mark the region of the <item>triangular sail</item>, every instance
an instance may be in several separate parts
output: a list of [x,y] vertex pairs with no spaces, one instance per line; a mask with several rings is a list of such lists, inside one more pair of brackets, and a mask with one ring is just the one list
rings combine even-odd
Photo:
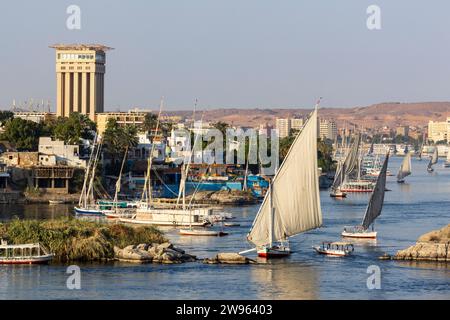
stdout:
[[409,153],[407,153],[404,158],[400,167],[399,171],[397,175],[397,180],[401,180],[403,179],[407,176],[411,174],[411,154]]
[[[272,234],[273,241],[280,241],[296,234],[322,226],[322,217],[319,194],[317,152],[317,110],[315,110],[300,133],[296,137],[286,157],[274,178],[271,187],[272,198],[266,195],[252,226],[247,239],[257,246],[268,245]],[[275,212],[272,219],[272,211],[271,201]]]
[[359,171],[359,152],[361,140],[361,136],[362,135],[358,134],[355,139],[348,153],[344,162],[345,172],[345,176],[348,177],[356,177]]
[[387,169],[389,157],[389,154],[387,154],[382,168],[377,180],[374,190],[371,195],[367,209],[365,215],[363,219],[362,226],[367,229],[381,213],[384,200],[386,180]]

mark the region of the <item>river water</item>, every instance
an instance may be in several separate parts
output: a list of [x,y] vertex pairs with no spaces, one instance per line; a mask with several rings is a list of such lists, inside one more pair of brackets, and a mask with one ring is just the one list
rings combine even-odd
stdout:
[[[386,193],[384,209],[375,226],[379,234],[376,242],[355,243],[355,252],[353,256],[342,258],[328,257],[316,254],[311,247],[327,240],[339,240],[343,226],[360,224],[370,195],[350,195],[346,200],[331,199],[326,191],[321,192],[321,198],[324,221],[322,228],[292,238],[291,246],[295,251],[289,258],[273,261],[258,260],[262,264],[237,266],[190,263],[178,265],[136,265],[123,263],[91,264],[79,265],[81,269],[81,290],[68,290],[66,284],[68,276],[65,265],[52,264],[47,266],[0,266],[0,299],[450,299],[450,266],[446,263],[385,261],[377,259],[385,252],[392,254],[413,244],[421,234],[442,227],[450,222],[450,169],[442,168],[442,158],[433,174],[426,173],[426,160],[420,161],[413,159],[413,173],[404,184],[397,184],[394,177],[388,177],[387,188],[393,190]],[[257,205],[240,207],[226,208],[242,226],[229,228],[231,235],[221,238],[181,237],[173,230],[165,230],[168,236],[175,244],[200,257],[210,257],[219,252],[234,252],[251,247],[244,239],[258,209]],[[72,214],[72,206],[17,205],[0,207],[0,220],[7,220],[14,216],[24,219],[51,219],[59,216]],[[379,266],[381,273],[381,289],[367,289],[367,279],[371,274],[367,273],[368,266]],[[392,157],[389,166],[393,173],[397,172],[401,159]]]

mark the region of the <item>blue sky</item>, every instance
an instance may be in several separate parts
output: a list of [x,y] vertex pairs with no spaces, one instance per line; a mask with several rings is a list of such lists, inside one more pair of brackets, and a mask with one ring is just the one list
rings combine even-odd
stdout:
[[[324,97],[323,107],[362,106],[385,101],[450,101],[450,2],[445,0],[429,2],[414,0],[348,0],[344,1],[260,0],[142,0],[126,1],[111,0],[31,1],[2,1],[0,13],[0,108],[10,107],[13,99],[19,102],[29,98],[55,100],[55,79],[54,54],[48,46],[54,43],[102,43],[116,48],[108,53],[105,98],[107,110],[125,110],[133,106],[156,107],[164,95],[168,109],[190,109],[197,97],[202,108],[225,107],[310,107],[320,95]],[[372,4],[380,5],[382,30],[369,31],[366,26],[366,8]],[[81,30],[67,30],[66,25],[66,9],[71,3],[81,7]]]

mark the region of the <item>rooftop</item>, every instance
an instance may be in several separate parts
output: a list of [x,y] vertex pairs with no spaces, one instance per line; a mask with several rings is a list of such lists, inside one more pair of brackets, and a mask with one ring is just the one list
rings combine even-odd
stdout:
[[48,47],[53,48],[59,50],[89,50],[104,51],[113,50],[114,48],[99,44],[55,44]]

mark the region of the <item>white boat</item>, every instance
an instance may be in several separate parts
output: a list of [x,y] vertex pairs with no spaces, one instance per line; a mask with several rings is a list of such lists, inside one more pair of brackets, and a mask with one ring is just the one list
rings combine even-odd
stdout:
[[347,256],[351,255],[353,253],[354,249],[354,248],[353,244],[344,242],[323,242],[321,246],[319,246],[313,247],[315,251],[321,254],[340,257]]
[[28,244],[10,245],[5,241],[1,239],[0,250],[0,264],[44,264],[49,262],[53,259],[54,255],[50,253],[42,246],[38,243]]
[[433,172],[434,170],[434,168],[432,166],[438,162],[438,150],[437,146],[435,146],[434,151],[431,157],[430,158],[430,162],[428,163],[427,170],[429,172]]
[[48,201],[50,205],[56,205],[63,204],[66,202],[63,200],[50,200]]
[[[381,214],[386,188],[386,174],[388,163],[389,158],[389,154],[387,154],[380,174],[377,179],[377,181],[374,190],[371,195],[363,220],[361,226],[349,227],[345,227],[343,232],[340,234],[344,237],[355,238],[376,238],[377,234],[373,229],[373,224],[376,218]],[[368,230],[370,225],[372,225],[372,231]]]
[[297,135],[284,160],[272,181],[247,236],[247,240],[253,244],[256,248],[240,252],[242,254],[252,251],[256,251],[258,256],[268,258],[284,257],[290,255],[291,251],[288,239],[303,232],[317,228],[322,225],[322,216],[320,204],[317,153],[317,105],[301,132]]
[[404,158],[398,172],[397,177],[397,182],[400,183],[404,183],[405,179],[405,177],[409,176],[411,173],[411,154],[409,153],[407,153]]
[[180,235],[199,236],[214,236],[219,237],[228,235],[228,233],[220,230],[215,230],[199,229],[190,228],[186,229],[180,229],[179,232]]

